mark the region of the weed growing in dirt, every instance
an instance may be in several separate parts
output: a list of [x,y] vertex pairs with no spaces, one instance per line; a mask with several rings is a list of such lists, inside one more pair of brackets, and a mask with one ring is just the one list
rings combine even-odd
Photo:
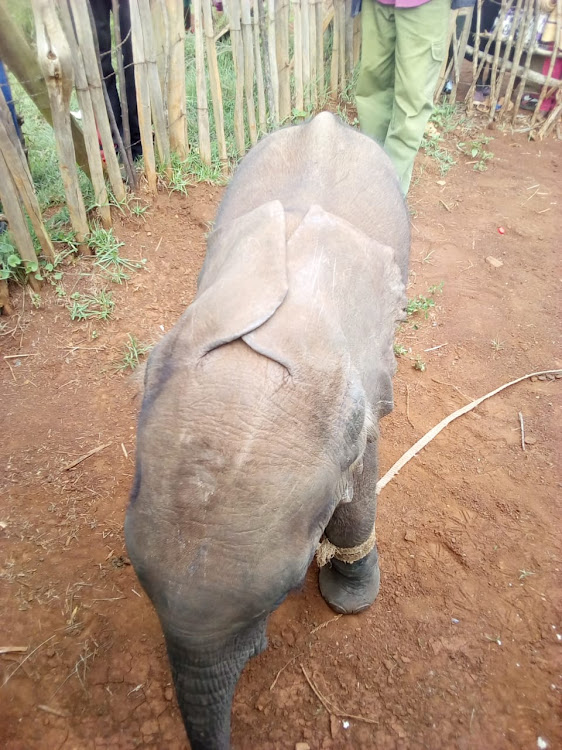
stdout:
[[486,171],[488,161],[492,159],[494,155],[492,152],[486,151],[484,147],[489,143],[492,138],[484,135],[480,135],[469,142],[459,142],[456,147],[464,154],[474,160],[470,163],[474,164],[473,169],[476,171]]
[[133,370],[140,364],[140,358],[148,353],[152,347],[151,345],[141,342],[133,334],[128,334],[128,340],[125,345],[122,359],[117,366],[117,371],[124,371],[128,369]]
[[397,343],[395,343],[393,349],[394,347],[394,352],[395,356],[399,357],[404,356],[409,352],[408,348],[401,344]]
[[115,237],[112,229],[107,230],[98,226],[91,233],[88,243],[91,248],[94,249],[96,256],[95,265],[102,269],[109,277],[111,281],[118,283],[129,278],[129,272],[138,270],[144,267],[146,260],[138,261],[129,260],[121,257],[119,253],[119,248],[125,245]]
[[440,102],[435,108],[430,118],[430,122],[434,124],[439,130],[446,133],[454,130],[457,126],[459,115],[457,105],[444,102]]
[[425,362],[420,358],[422,357],[418,355],[415,359],[413,364],[413,368],[421,372],[423,372],[426,370],[426,366]]
[[442,146],[444,138],[438,133],[432,135],[423,137],[421,144],[427,154],[436,161],[438,164],[441,176],[445,176],[456,163],[451,153]]
[[435,307],[435,302],[434,295],[442,292],[444,282],[439,282],[441,283],[429,287],[428,296],[422,295],[421,294],[414,298],[409,300],[406,309],[407,315],[412,315],[423,310],[427,319],[429,312],[431,308]]
[[504,349],[504,343],[497,338],[496,338],[491,341],[491,345],[494,350],[494,351],[498,352]]
[[96,294],[81,294],[77,291],[70,296],[72,303],[67,307],[70,311],[70,316],[72,320],[82,320],[93,319],[106,320],[110,317],[115,305],[111,292],[105,290],[101,290]]
[[521,570],[520,571],[519,580],[523,580],[530,576],[535,575],[535,573],[531,571]]

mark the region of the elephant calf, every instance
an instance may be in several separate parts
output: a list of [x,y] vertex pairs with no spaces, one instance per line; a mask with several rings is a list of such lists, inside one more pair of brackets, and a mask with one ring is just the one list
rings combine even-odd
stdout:
[[392,165],[378,145],[324,112],[305,124],[284,129],[265,138],[241,163],[221,203],[194,301],[152,352],[147,365],[144,396],[138,423],[136,473],[125,524],[126,545],[134,568],[158,614],[165,637],[179,706],[193,750],[226,750],[230,745],[230,711],[235,687],[246,661],[266,648],[266,618],[303,579],[322,538],[321,554],[332,561],[320,569],[320,589],[326,601],[336,612],[351,613],[366,609],[377,597],[380,576],[374,534],[378,420],[392,409],[393,341],[396,321],[403,316],[409,247],[409,218]]

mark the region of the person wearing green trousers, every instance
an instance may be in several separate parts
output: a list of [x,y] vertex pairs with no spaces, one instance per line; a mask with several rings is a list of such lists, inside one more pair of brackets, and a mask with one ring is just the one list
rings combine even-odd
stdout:
[[[357,107],[360,129],[380,143],[391,158],[397,171],[405,195],[410,185],[415,157],[419,149],[426,125],[432,112],[434,92],[442,63],[447,52],[446,46],[452,0],[362,0],[362,55],[356,93]],[[475,0],[453,0],[453,7],[470,6]],[[356,13],[358,3],[354,3]]]

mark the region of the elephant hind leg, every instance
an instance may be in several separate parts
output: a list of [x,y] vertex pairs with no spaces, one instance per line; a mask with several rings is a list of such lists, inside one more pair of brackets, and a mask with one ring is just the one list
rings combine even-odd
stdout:
[[[368,552],[361,558],[353,562],[345,562],[335,557],[320,570],[319,583],[321,594],[330,607],[340,614],[358,613],[368,608],[377,597],[380,585],[380,572],[376,544],[373,543]],[[376,509],[377,453],[376,442],[368,443],[363,459],[363,471],[361,475],[354,477],[354,490],[353,499],[350,503],[340,504],[336,509],[325,531],[325,536],[332,544],[341,549],[357,547],[369,540],[373,533]]]

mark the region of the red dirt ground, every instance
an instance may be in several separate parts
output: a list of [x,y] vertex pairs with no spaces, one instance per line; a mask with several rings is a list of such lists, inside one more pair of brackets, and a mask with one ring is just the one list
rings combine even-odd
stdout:
[[[558,710],[560,694],[560,480],[556,467],[556,413],[560,413],[560,380],[522,381],[449,426],[386,487],[379,500],[378,531],[382,573],[382,592],[371,610],[359,616],[336,617],[320,598],[314,565],[301,592],[292,596],[270,619],[268,650],[246,668],[235,696],[232,731],[234,749],[375,748],[379,750],[536,748],[539,736],[552,748],[562,747]],[[28,647],[25,653],[1,653],[0,746],[5,750],[187,748],[184,732],[172,692],[162,637],[154,614],[126,558],[121,528],[133,471],[135,418],[139,404],[133,381],[114,371],[129,332],[150,343],[167,331],[193,297],[206,235],[222,190],[198,184],[185,196],[161,194],[142,220],[116,215],[116,231],[130,258],[148,258],[147,271],[136,273],[125,286],[112,286],[116,302],[114,318],[105,323],[71,322],[63,300],[45,288],[39,310],[16,292],[14,317],[2,318],[1,342],[2,357],[3,463],[0,520],[0,647]],[[397,336],[412,353],[400,359],[395,384],[395,412],[382,423],[381,462],[383,471],[432,426],[463,404],[523,374],[561,366],[558,337],[561,143],[532,143],[497,133],[489,148],[496,156],[484,174],[459,163],[442,182],[431,158],[420,156],[423,175],[410,196],[414,211],[410,298],[445,282],[427,319],[418,312]],[[67,269],[63,283],[68,294],[102,285],[85,258]],[[66,471],[73,460],[107,442],[108,446]],[[518,413],[522,412],[528,442],[522,451]],[[418,354],[427,365],[423,373],[412,366]],[[504,264],[495,269],[484,259],[492,254]]]

